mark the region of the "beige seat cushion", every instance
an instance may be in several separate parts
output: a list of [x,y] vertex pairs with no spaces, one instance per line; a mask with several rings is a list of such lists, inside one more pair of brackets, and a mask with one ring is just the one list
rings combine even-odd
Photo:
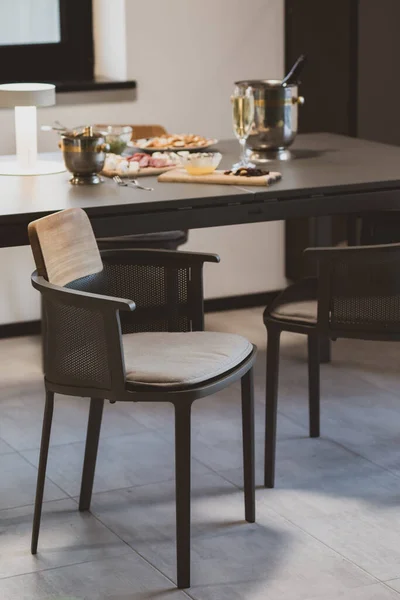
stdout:
[[213,332],[190,332],[186,333],[136,333],[123,335],[123,340],[127,377],[127,381],[134,383],[142,383],[166,387],[185,387],[203,382],[221,375],[240,364],[251,352],[253,347],[248,340],[238,335]]
[[271,311],[271,316],[277,319],[281,319],[293,321],[310,323],[315,324],[317,321],[317,301],[313,300],[301,301],[280,305]]
[[308,324],[317,324],[317,292],[318,280],[313,277],[308,277],[288,286],[284,291],[280,293],[270,305],[266,309],[264,313],[264,322],[267,323],[269,319],[277,319],[282,321],[293,322]]

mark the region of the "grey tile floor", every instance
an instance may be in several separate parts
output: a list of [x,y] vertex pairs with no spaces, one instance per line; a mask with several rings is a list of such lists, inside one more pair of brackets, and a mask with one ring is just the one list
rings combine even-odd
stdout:
[[306,340],[296,335],[283,335],[279,410],[276,489],[262,489],[265,337],[259,309],[207,315],[207,328],[242,333],[258,345],[260,350],[256,370],[257,524],[249,525],[244,520],[242,481],[239,386],[234,386],[195,405],[193,423],[193,479],[192,588],[184,592],[175,589],[175,546],[173,440],[173,413],[169,405],[106,405],[91,513],[79,514],[77,507],[88,404],[87,400],[58,397],[56,403],[39,553],[32,558],[29,549],[34,493],[43,404],[39,339],[33,338],[0,340],[0,600],[171,600],[188,598],[208,600],[400,600],[400,345],[339,340],[333,347],[333,362],[322,367],[322,437],[316,440],[307,438]]

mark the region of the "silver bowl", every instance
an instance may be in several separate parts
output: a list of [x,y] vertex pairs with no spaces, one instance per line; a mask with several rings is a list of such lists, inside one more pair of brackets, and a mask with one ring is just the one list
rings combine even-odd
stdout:
[[98,133],[94,133],[91,127],[85,127],[83,132],[71,134],[63,134],[59,143],[67,170],[71,172],[73,176],[70,180],[71,184],[77,185],[94,184],[99,184],[102,180],[98,174],[103,170],[106,154],[109,150],[109,144],[106,143],[103,135]]
[[93,131],[102,135],[105,137],[105,141],[110,145],[110,152],[119,155],[123,153],[132,137],[132,127],[128,125],[124,126],[116,125],[93,125]]

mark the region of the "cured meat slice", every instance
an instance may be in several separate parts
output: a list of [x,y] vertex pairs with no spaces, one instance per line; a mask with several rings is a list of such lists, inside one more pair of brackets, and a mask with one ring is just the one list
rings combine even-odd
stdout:
[[140,168],[144,168],[149,166],[150,162],[150,157],[149,155],[145,155],[140,158],[139,163]]

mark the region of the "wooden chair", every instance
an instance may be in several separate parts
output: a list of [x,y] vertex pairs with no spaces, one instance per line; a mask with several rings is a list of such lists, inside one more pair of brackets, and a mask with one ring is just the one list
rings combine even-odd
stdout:
[[[134,125],[130,124],[129,126],[132,127],[132,138],[133,140],[137,139],[154,137],[163,135],[167,134],[167,130],[161,125],[155,124]],[[95,126],[98,128],[107,127],[107,124],[96,124]],[[127,124],[122,125],[127,127]]]
[[177,587],[185,588],[190,586],[190,538],[191,406],[194,400],[214,393],[241,378],[242,396],[245,518],[249,523],[255,520],[253,367],[256,349],[249,341],[237,335],[204,331],[202,272],[204,262],[219,262],[215,255],[157,250],[118,250],[99,252],[88,217],[82,209],[70,209],[40,219],[29,224],[29,236],[37,270],[32,276],[32,285],[42,293],[45,323],[44,381],[46,396],[32,536],[32,554],[37,550],[45,477],[55,393],[91,398],[79,508],[83,512],[90,507],[104,401],[117,402],[169,402],[175,406],[176,525],[177,529]]
[[[174,230],[171,231],[132,235],[97,239],[99,250],[131,248],[147,248],[176,250],[188,240],[188,230]],[[150,125],[130,125],[132,128],[132,139],[137,139],[163,135],[167,133],[166,129],[162,125],[152,124]],[[98,124],[97,127],[106,127],[106,125]]]
[[132,139],[137,139],[154,137],[161,136],[167,134],[167,130],[163,126],[156,124],[152,124],[150,125],[131,125],[132,129]]
[[309,416],[310,437],[318,437],[320,433],[320,418],[319,347],[320,337],[333,339],[346,338],[400,341],[400,244],[377,246],[318,248],[310,248],[305,251],[308,256],[316,261],[318,268],[318,277],[304,279],[290,286],[279,295],[264,312],[264,322],[268,332],[267,351],[265,461],[265,487],[274,487],[277,408],[278,390],[280,334],[283,330],[308,335]]

